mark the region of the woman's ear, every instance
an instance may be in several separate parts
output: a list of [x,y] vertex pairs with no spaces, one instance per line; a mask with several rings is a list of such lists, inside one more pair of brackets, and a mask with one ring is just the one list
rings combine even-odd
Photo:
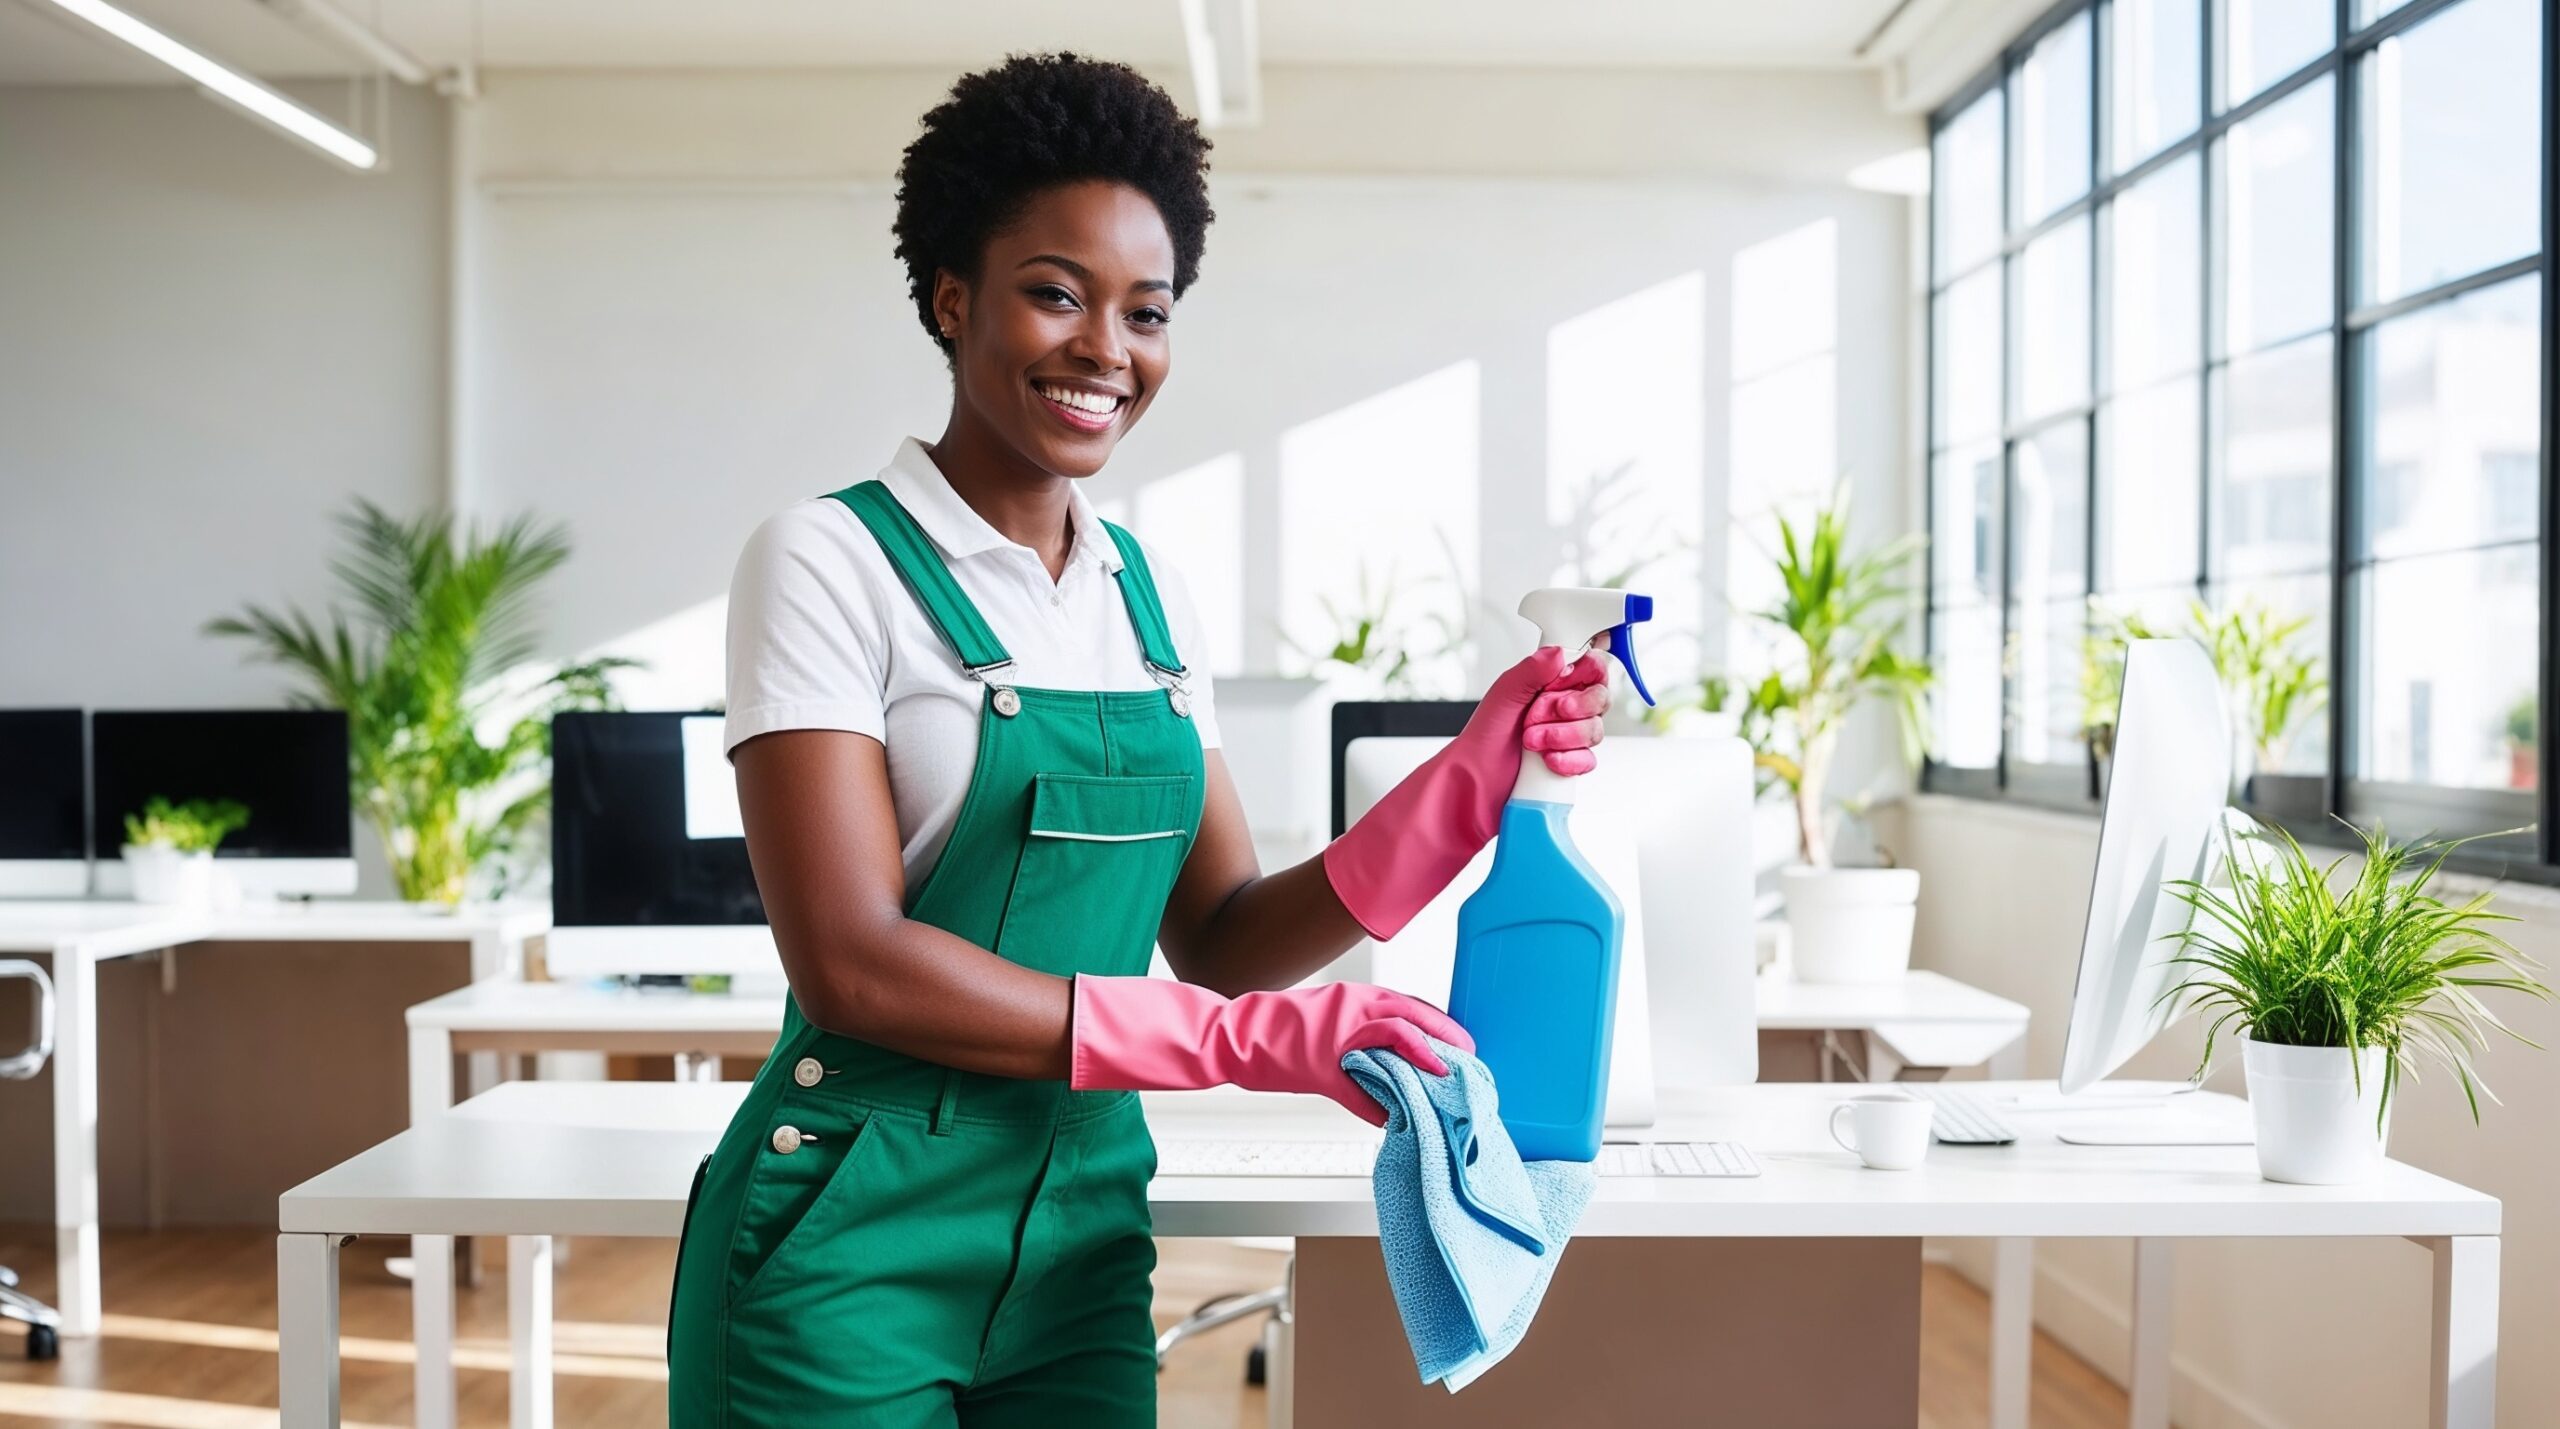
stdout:
[[937,330],[945,341],[955,341],[966,324],[969,293],[966,284],[948,270],[937,270],[933,300],[933,308]]

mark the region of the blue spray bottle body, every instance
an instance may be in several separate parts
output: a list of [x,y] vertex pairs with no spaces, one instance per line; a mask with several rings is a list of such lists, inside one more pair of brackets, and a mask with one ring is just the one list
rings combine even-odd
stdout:
[[[1449,1011],[1474,1039],[1496,1085],[1500,1117],[1524,1160],[1594,1160],[1601,1146],[1625,912],[1616,896],[1574,845],[1569,828],[1574,781],[1551,772],[1535,754],[1524,754],[1519,780],[1502,813],[1494,862],[1483,883],[1461,906]],[[1523,598],[1521,613],[1539,624],[1541,645],[1606,648],[1627,671],[1639,695],[1652,704],[1635,662],[1630,626],[1651,617],[1651,598],[1613,590],[1549,588]]]

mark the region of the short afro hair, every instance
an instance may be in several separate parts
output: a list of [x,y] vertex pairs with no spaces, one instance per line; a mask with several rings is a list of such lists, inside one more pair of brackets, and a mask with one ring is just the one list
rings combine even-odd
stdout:
[[1195,281],[1212,212],[1205,183],[1210,142],[1163,90],[1126,65],[1062,53],[1011,57],[995,68],[967,75],[922,120],[922,131],[903,153],[893,230],[921,322],[948,357],[954,346],[939,330],[932,307],[936,274],[944,268],[974,283],[989,238],[1014,221],[1034,193],[1061,184],[1096,178],[1125,183],[1150,197],[1166,224],[1175,252],[1174,292],[1178,298]]

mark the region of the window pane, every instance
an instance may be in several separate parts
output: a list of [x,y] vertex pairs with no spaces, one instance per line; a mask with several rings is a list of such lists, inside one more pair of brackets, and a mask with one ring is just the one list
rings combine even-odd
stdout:
[[2015,266],[2017,282],[2013,329],[2016,337],[2013,391],[2017,419],[2026,420],[2087,400],[2089,389],[2090,228],[2087,218],[2077,218],[2029,244]]
[[1934,462],[1932,476],[1933,506],[1930,557],[1935,604],[1991,603],[1999,598],[1999,545],[2001,537],[2000,448],[1994,443],[1940,455]]
[[2103,457],[2099,467],[2098,588],[2112,593],[2152,587],[2193,586],[2199,554],[2200,478],[2199,381],[2186,377],[2118,399],[2101,408],[2098,418]]
[[2334,8],[2332,0],[2219,0],[2222,107],[2234,107],[2330,48],[2334,37]]
[[1933,144],[1934,275],[1939,281],[1996,252],[2001,236],[2003,92],[1995,87],[1942,127]]
[[2070,600],[2010,607],[2013,688],[2010,693],[2012,757],[2023,762],[2049,764],[2078,763],[2084,758],[2080,678],[2087,608],[2082,600]]
[[2540,522],[2540,279],[2531,275],[2389,320],[2361,340],[2360,550],[2369,557],[2386,558],[2534,539]]
[[1932,613],[1930,647],[1936,678],[1932,692],[1933,756],[1940,763],[1958,767],[1989,768],[1999,759],[2001,679],[1999,610],[1995,605],[1936,610]]
[[2111,7],[2110,45],[2113,101],[2111,146],[2115,170],[2120,172],[2193,130],[2198,123],[2202,81],[2201,40],[2201,0],[2116,0]]
[[2330,565],[2331,410],[2332,366],[2330,338],[2324,334],[2231,363],[2216,374],[2212,525],[2216,579],[2324,571]]
[[2106,210],[2109,280],[2108,337],[2111,391],[2139,387],[2200,366],[2200,328],[2202,307],[2200,162],[2189,154],[2119,194]]
[[2358,0],[2356,7],[2356,23],[2359,28],[2400,8],[2410,0]]
[[2021,440],[2015,446],[2016,475],[2011,498],[2011,600],[2029,605],[2068,600],[2076,609],[2086,591],[2088,457],[2086,427],[2073,419]]
[[2325,76],[2234,127],[2217,145],[2216,173],[2221,197],[2219,246],[2223,353],[2247,353],[2331,324],[2333,300],[2334,82]]
[[2532,789],[2539,780],[2534,740],[2536,663],[2528,653],[2538,648],[2538,545],[2529,543],[2485,553],[2469,552],[2384,561],[2358,574],[2358,626],[2362,639],[2357,761],[2359,775],[2372,780],[2482,788]]
[[2236,757],[2248,760],[2252,769],[2283,774],[2319,774],[2326,770],[2330,585],[2325,576],[2243,582],[2215,586],[2208,594],[2208,619],[2227,621],[2237,616],[2255,636],[2281,636],[2264,642],[2265,655],[2252,663],[2258,671],[2278,671],[2290,665],[2303,671],[2303,681],[2259,680],[2248,670],[2223,670],[2223,682],[2240,748]]
[[1947,446],[1994,436],[2000,429],[2001,332],[2002,328],[2000,273],[1996,265],[1959,282],[1937,298],[1936,355],[1934,375],[1936,445]]
[[2385,301],[2533,252],[2538,245],[2541,163],[2541,20],[2535,0],[2470,0],[2379,44],[2360,66],[2362,292],[2368,301]]
[[2013,131],[2016,148],[2017,218],[2030,225],[2089,190],[2092,110],[2089,15],[2085,9],[2038,42],[2022,61],[2012,81],[2018,100]]

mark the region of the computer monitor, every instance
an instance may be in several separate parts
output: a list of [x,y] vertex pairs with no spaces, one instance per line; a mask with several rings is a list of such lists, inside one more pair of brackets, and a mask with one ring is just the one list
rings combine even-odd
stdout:
[[[1651,1124],[1656,1083],[1685,1087],[1751,1083],[1758,1075],[1750,847],[1751,759],[1742,741],[1729,737],[1615,739],[1602,747],[1598,769],[1579,780],[1570,828],[1577,847],[1617,892],[1628,911],[1606,1118],[1613,1127]],[[1489,847],[1396,936],[1348,962],[1343,975],[1361,977],[1446,1005],[1451,990],[1458,908],[1481,883],[1493,857]],[[1445,736],[1354,737],[1346,741],[1342,786],[1347,817],[1356,819],[1447,741]]]
[[87,892],[85,720],[79,708],[0,710],[0,897],[78,897]]
[[92,801],[89,839],[98,891],[114,897],[130,893],[130,877],[120,857],[127,815],[140,812],[149,800],[231,799],[248,808],[249,822],[226,837],[215,853],[222,876],[243,893],[268,895],[349,894],[356,892],[347,716],[339,710],[155,710],[95,712],[91,720]]
[[2059,1081],[2060,1107],[2152,1112],[2150,1117],[2115,1116],[2060,1132],[2066,1141],[2113,1144],[2177,1144],[2247,1142],[2248,1127],[2225,1118],[2184,1119],[2165,1102],[2157,1085],[2100,1084],[2182,1014],[2167,994],[2180,978],[2178,933],[2189,927],[2191,908],[2168,885],[2179,880],[2207,880],[2217,865],[2227,820],[2233,740],[2220,682],[2207,651],[2190,640],[2158,639],[2129,642],[2117,718],[2113,763],[2100,822],[2099,843]]
[[545,943],[550,970],[572,976],[730,974],[758,984],[780,984],[783,971],[748,858],[733,778],[722,747],[723,716],[696,712],[564,713],[553,720],[553,929]]

